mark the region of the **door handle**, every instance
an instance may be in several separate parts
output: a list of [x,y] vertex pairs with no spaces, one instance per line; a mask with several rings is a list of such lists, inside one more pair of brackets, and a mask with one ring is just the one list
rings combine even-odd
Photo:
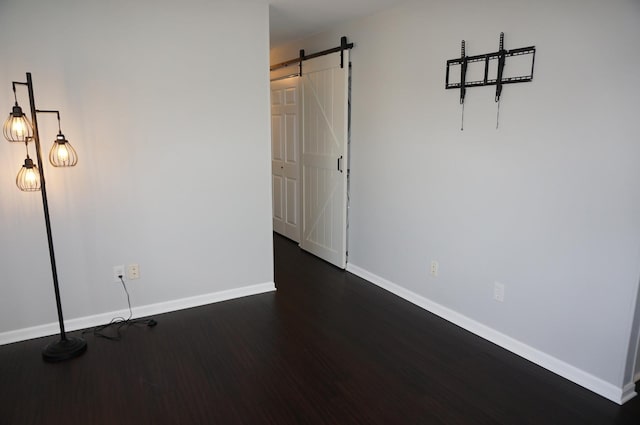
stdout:
[[342,173],[343,172],[342,165],[343,156],[340,156],[337,160],[337,170]]

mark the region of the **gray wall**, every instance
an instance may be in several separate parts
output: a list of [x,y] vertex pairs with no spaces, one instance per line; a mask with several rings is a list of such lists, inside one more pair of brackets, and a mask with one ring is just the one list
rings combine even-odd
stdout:
[[[134,306],[145,306],[273,282],[270,184],[268,56],[268,6],[263,4],[198,0],[176,1],[71,0],[48,2],[29,0],[11,0],[0,2],[0,104],[9,112],[13,103],[11,81],[24,81],[27,70],[33,73],[38,108],[62,110],[62,130],[79,153],[79,165],[72,169],[46,169],[48,190],[65,317],[71,320],[127,308],[121,285],[112,282],[112,265],[140,263],[141,279],[128,283]],[[20,193],[13,182],[24,157],[24,147],[0,143],[0,334],[57,322],[40,195]],[[38,116],[47,153],[57,130],[55,116]],[[27,91],[19,87],[20,102],[28,109]]]
[[[351,265],[518,342],[618,389],[629,383],[624,374],[631,334],[640,269],[640,146],[637,127],[640,86],[631,82],[640,67],[640,4],[636,1],[500,1],[435,0],[409,2],[397,8],[339,26],[310,39],[272,49],[272,64],[295,56],[302,47],[309,53],[335,46],[344,34],[357,44],[352,52],[353,68],[352,179],[349,244]],[[535,45],[537,50],[534,82],[504,87],[498,131],[493,86],[467,90],[464,131],[460,131],[459,91],[444,89],[446,59],[460,56],[460,39],[466,39],[468,56],[496,51],[500,32],[504,30],[506,49]],[[506,285],[505,303],[491,299],[495,280]],[[440,261],[439,277],[429,276],[430,260]]]

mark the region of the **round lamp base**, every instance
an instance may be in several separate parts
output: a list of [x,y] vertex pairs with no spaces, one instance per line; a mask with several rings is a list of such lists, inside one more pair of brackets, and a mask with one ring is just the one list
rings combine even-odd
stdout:
[[81,355],[87,350],[87,344],[85,340],[81,338],[66,338],[48,344],[43,350],[42,355],[44,360],[48,362],[58,362],[71,359]]

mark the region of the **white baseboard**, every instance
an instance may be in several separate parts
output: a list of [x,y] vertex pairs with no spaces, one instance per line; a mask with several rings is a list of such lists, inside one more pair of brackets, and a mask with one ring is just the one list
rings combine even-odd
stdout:
[[622,395],[621,393],[620,401],[612,400],[618,402],[619,404],[623,404],[635,397],[637,394],[635,391],[635,382],[633,383],[629,383],[624,386],[622,390]]
[[[170,312],[214,303],[269,292],[276,290],[274,282],[253,285],[191,297],[174,300],[132,308],[133,317],[142,317]],[[58,322],[46,324],[28,328],[0,333],[0,345],[57,334],[60,330]],[[69,320],[65,320],[65,331],[71,331],[89,328],[108,323],[113,317],[128,317],[129,310],[118,310]]]
[[635,396],[634,384],[630,383],[621,388],[614,385],[543,352],[512,338],[455,311],[443,306],[357,266],[350,263],[346,266],[348,271],[404,299],[460,327],[534,363],[608,399],[621,405]]

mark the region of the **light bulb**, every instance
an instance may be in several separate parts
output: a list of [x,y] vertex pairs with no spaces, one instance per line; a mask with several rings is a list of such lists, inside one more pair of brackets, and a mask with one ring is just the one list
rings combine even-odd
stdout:
[[16,105],[3,125],[3,133],[5,138],[10,142],[19,142],[24,143],[33,138],[33,130],[31,124],[22,110],[20,106]]
[[12,119],[12,132],[16,134],[21,138],[23,138],[27,131],[27,127],[25,122],[23,121],[25,120],[16,119]]
[[20,190],[28,192],[33,191],[39,191],[41,187],[40,182],[40,177],[38,168],[33,162],[33,160],[28,157],[25,160],[24,164],[17,175],[16,182],[17,185]]
[[75,166],[77,163],[77,155],[74,149],[66,139],[62,133],[59,133],[53,145],[49,154],[49,159],[52,165],[56,167],[66,167]]
[[26,170],[25,176],[24,178],[27,184],[31,186],[37,184],[37,177],[33,168]]
[[57,159],[62,162],[64,162],[68,161],[69,153],[65,144],[58,146],[57,155]]

